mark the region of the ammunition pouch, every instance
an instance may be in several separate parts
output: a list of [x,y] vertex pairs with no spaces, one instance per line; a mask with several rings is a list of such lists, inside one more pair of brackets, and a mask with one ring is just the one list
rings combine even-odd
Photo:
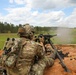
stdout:
[[8,67],[14,67],[14,66],[16,62],[17,57],[14,53],[13,55],[8,56],[5,62],[5,65]]

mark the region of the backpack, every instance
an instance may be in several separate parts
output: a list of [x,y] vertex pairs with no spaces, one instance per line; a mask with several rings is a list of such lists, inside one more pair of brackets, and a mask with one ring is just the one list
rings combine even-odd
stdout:
[[3,63],[4,65],[10,67],[14,67],[14,66],[16,62],[17,57],[18,59],[18,55],[20,48],[19,43],[20,45],[20,39],[18,38],[7,38],[6,42],[5,42],[3,50],[4,50],[3,57],[2,55]]

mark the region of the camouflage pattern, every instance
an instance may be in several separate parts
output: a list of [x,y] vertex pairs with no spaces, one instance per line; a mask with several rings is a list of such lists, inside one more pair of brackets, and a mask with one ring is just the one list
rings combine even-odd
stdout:
[[[7,54],[4,53],[3,58],[3,65],[7,71],[8,75],[29,75],[30,73],[30,72],[32,65],[36,62],[34,61],[36,54],[41,60],[43,57],[43,53],[42,55],[43,51],[42,53],[42,47],[37,43],[33,41],[28,40],[30,39],[21,38],[19,42],[17,43],[16,39],[13,44],[12,46],[12,42],[11,38],[8,42],[7,40],[5,47],[6,47],[6,51],[7,49],[8,51],[11,46],[11,51]],[[20,46],[19,48],[17,47]]]
[[[19,29],[23,32],[18,31],[19,35],[20,33],[20,38],[14,39],[10,38],[12,39],[7,39],[7,40],[4,46],[4,53],[2,57],[2,62],[3,66],[6,70],[8,75],[43,75],[45,68],[48,67],[52,66],[54,64],[54,60],[51,56],[51,55],[47,53],[45,55],[45,50],[42,48],[44,48],[42,44],[41,46],[41,44],[34,41],[33,40],[31,37],[32,36],[33,38],[33,28],[31,27],[27,24],[28,25],[24,25],[22,29]],[[52,51],[52,56],[56,56],[55,55]],[[49,48],[47,47],[46,47],[47,49]]]
[[[3,57],[3,65],[7,71],[8,75],[43,75],[44,71],[45,68],[53,65],[54,63],[54,61],[51,57],[50,59],[50,54],[49,56],[47,55],[44,56],[43,51],[42,47],[43,48],[40,44],[33,41],[28,40],[30,39],[20,38],[22,39],[15,39],[15,42],[14,40],[13,42],[11,38],[8,42],[7,40],[5,45],[6,49],[6,51],[7,49],[8,51],[11,46],[11,50],[8,54],[4,54]],[[38,56],[39,58],[37,62],[35,60],[34,62],[35,56]],[[20,46],[22,47],[19,47]]]
[[52,53],[48,54],[46,53],[43,59],[39,60],[38,63],[37,62],[34,66],[33,64],[32,72],[33,74],[31,75],[44,75],[44,72],[45,68],[51,67],[54,63],[54,59],[52,59],[56,56],[55,55],[54,53],[50,54]]
[[[28,75],[28,73],[30,73],[31,68],[34,63],[35,63],[34,58],[35,60],[35,56],[41,57],[39,58],[42,59],[43,57],[43,53],[42,55],[43,51],[42,53],[42,47],[38,44],[33,41],[27,40],[29,39],[22,38],[22,51],[19,57],[20,57],[17,62],[16,68],[17,67],[20,72],[21,70],[20,74],[23,75],[21,74]],[[25,41],[24,42],[24,40],[25,40]],[[20,61],[21,61],[21,62],[20,63]],[[26,62],[26,63],[25,64],[25,62]],[[24,67],[24,65],[25,65],[25,66]]]
[[32,40],[34,34],[34,30],[33,26],[28,25],[30,24],[26,24],[24,25],[18,29],[18,32],[19,36],[23,36],[29,38],[29,36]]
[[22,27],[24,28],[26,33],[29,34],[32,32],[34,32],[34,27],[29,25],[30,24],[26,24]]
[[54,63],[54,60],[52,58],[45,56],[44,58],[38,61],[38,64],[37,62],[34,66],[33,64],[32,70],[32,74],[30,75],[44,75],[44,72],[45,68],[51,67]]
[[[56,52],[52,49],[50,45],[48,44],[45,45],[46,49],[45,51],[45,49],[42,42],[41,43],[42,39],[41,38],[40,44],[43,48],[44,58],[38,61],[38,64],[37,62],[34,66],[33,64],[32,70],[32,74],[30,75],[44,75],[44,72],[45,68],[51,67],[54,63],[55,58],[56,54]],[[46,50],[47,50],[47,51],[46,52]]]
[[9,38],[5,43],[4,48],[4,52],[2,56],[2,62],[3,66],[9,66],[9,67],[13,66],[13,65],[16,60],[19,49],[18,45],[19,46],[20,39]]

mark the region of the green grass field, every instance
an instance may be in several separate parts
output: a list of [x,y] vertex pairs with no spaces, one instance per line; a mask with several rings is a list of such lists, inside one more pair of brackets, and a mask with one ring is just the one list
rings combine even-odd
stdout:
[[11,33],[13,34],[9,33],[1,33],[0,36],[0,49],[3,49],[4,42],[8,39],[6,38],[17,38],[18,37],[16,33]]
[[[74,29],[71,34],[72,35],[71,42],[64,42],[64,41],[65,41],[70,38],[70,37],[65,40],[65,38],[63,42],[63,39],[62,41],[59,40],[61,39],[56,36],[52,38],[53,43],[56,44],[76,44],[76,34],[75,36],[76,32],[76,29]],[[3,49],[4,43],[7,39],[8,38],[18,38],[18,37],[17,33],[0,33],[0,49]]]

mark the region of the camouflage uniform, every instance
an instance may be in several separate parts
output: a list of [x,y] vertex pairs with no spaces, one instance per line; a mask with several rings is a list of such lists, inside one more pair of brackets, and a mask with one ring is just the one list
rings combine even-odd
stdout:
[[[31,70],[32,65],[36,62],[34,60],[36,55],[39,56],[40,59],[44,58],[43,57],[43,53],[42,55],[43,51],[42,53],[42,47],[37,43],[33,41],[29,41],[31,40],[25,38],[21,38],[19,43],[20,45],[20,47],[18,48],[19,45],[15,46],[17,45],[14,46],[14,45],[10,48],[12,48],[10,52],[6,54],[3,55],[3,67],[7,70],[7,74],[10,75],[29,75],[29,74]],[[10,46],[12,43],[11,39],[10,39],[7,44],[6,46],[5,44],[5,48],[7,48],[7,51],[10,47]],[[20,50],[18,49],[20,48]]]
[[26,25],[23,27],[19,28],[18,33],[20,37],[19,39],[15,39],[13,40],[11,39],[7,40],[7,41],[4,48],[5,52],[3,55],[2,59],[3,57],[3,59],[2,63],[4,68],[6,69],[7,73],[7,75],[43,75],[44,70],[48,65],[48,67],[53,65],[54,61],[53,58],[49,58],[46,56],[44,56],[43,47],[38,43],[31,40],[30,36],[34,35],[33,34],[33,31],[31,29],[33,28],[29,28],[32,26]]
[[[44,49],[43,41],[44,43],[44,38],[39,38],[39,42],[42,47],[43,47],[43,51],[44,55],[43,59],[39,60],[37,64],[36,62],[35,66],[34,64],[32,69],[33,73],[32,75],[43,75],[44,74],[44,70],[49,67],[51,67],[54,63],[55,58],[56,54],[56,52],[51,48],[50,44],[46,44]],[[46,47],[46,51],[45,49]]]

